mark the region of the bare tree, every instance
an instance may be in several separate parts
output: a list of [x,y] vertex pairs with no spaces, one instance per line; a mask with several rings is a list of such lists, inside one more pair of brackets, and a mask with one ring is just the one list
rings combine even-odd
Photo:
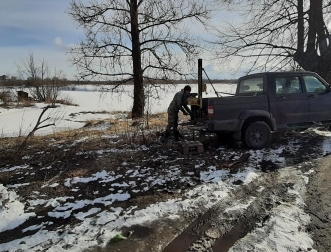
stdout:
[[238,9],[242,17],[242,21],[236,24],[232,24],[228,23],[223,26],[223,31],[217,30],[218,40],[216,43],[220,48],[218,56],[224,62],[234,58],[238,63],[238,67],[242,67],[248,72],[255,70],[262,71],[295,68],[295,64],[305,70],[317,72],[328,81],[331,82],[331,45],[330,36],[327,25],[330,19],[331,7],[331,1],[313,0],[306,1],[300,0],[254,0],[250,1],[242,0],[236,0],[234,1],[229,1],[228,10],[233,11]]
[[189,27],[195,27],[208,21],[213,7],[205,0],[169,0],[165,1],[143,0],[91,0],[86,4],[79,0],[72,0],[69,14],[85,30],[86,38],[78,46],[71,49],[72,61],[78,68],[80,77],[96,78],[111,81],[117,88],[122,83],[134,82],[132,118],[138,118],[143,116],[145,104],[144,80],[168,80],[189,74],[199,52],[199,40],[190,31]]
[[22,64],[17,66],[19,75],[21,79],[26,79],[26,85],[29,87],[32,97],[37,100],[54,104],[59,94],[59,88],[67,83],[64,75],[61,70],[57,71],[55,68],[52,78],[49,68],[48,63],[43,59],[39,65],[36,63],[35,58],[33,53],[29,53],[29,56],[22,60]]

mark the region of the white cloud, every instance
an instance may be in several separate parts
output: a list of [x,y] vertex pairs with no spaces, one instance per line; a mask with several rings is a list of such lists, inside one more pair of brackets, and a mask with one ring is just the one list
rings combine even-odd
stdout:
[[62,40],[60,37],[56,37],[54,41],[54,43],[58,46],[62,46],[63,45],[63,41]]

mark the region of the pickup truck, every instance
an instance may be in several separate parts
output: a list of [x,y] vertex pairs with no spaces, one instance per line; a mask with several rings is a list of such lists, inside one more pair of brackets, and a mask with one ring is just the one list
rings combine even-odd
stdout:
[[271,139],[271,132],[277,130],[299,128],[305,128],[314,126],[331,125],[331,98],[330,85],[317,74],[313,72],[303,72],[270,72],[253,74],[242,77],[238,80],[236,91],[233,96],[209,98],[203,98],[201,113],[208,131],[214,133],[221,135],[225,133],[231,133],[235,138],[240,139],[248,147],[252,149],[261,149],[267,146]]

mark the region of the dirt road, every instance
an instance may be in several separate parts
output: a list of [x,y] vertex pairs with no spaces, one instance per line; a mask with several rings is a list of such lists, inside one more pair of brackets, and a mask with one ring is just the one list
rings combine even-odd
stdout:
[[307,211],[310,215],[311,219],[311,223],[307,229],[313,234],[313,240],[315,241],[314,248],[318,251],[331,251],[331,192],[331,157],[327,157],[320,160],[316,170],[316,173],[311,179],[307,189],[307,196],[306,201],[307,207]]
[[[283,168],[278,171],[266,173],[249,184],[240,186],[225,199],[219,202],[213,208],[191,215],[183,215],[180,221],[173,221],[165,220],[151,225],[148,232],[141,227],[133,227],[140,236],[131,238],[124,243],[110,244],[111,248],[115,251],[125,251],[129,248],[135,251],[161,251],[165,252],[204,251],[216,251],[220,252],[228,251],[231,247],[231,251],[264,251],[263,247],[265,243],[272,243],[268,237],[280,235],[279,244],[274,244],[271,251],[288,251],[287,246],[290,246],[291,239],[303,239],[298,235],[293,235],[299,228],[302,233],[309,233],[312,239],[302,240],[300,246],[294,251],[331,251],[330,235],[331,231],[331,196],[330,192],[331,186],[331,157],[304,162],[296,165]],[[289,225],[288,233],[278,233],[274,226]],[[290,218],[282,221],[282,213],[293,211]],[[304,209],[293,207],[291,203],[300,201]],[[292,193],[292,189],[296,191],[299,195]]]

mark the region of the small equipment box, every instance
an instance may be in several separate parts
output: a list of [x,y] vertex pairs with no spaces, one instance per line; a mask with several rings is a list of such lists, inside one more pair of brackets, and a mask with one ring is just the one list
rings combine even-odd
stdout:
[[179,143],[181,147],[182,153],[185,155],[198,153],[202,153],[204,151],[203,144],[201,142],[197,141],[184,141]]

